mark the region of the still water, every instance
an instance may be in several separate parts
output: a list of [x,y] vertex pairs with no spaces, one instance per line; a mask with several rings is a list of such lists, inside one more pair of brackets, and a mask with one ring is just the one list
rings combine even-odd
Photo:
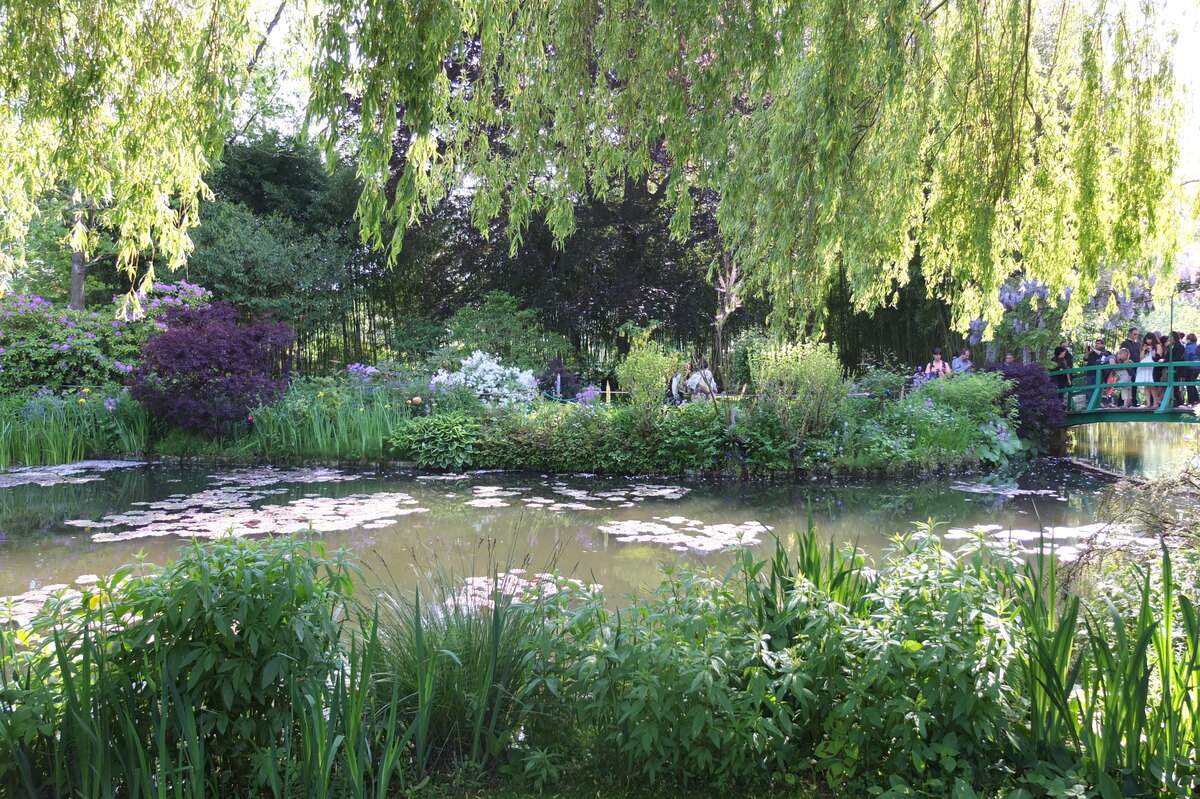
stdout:
[[810,513],[823,537],[881,553],[889,535],[910,528],[914,521],[935,520],[954,537],[964,537],[963,528],[989,524],[992,535],[1030,541],[1047,528],[1059,528],[1057,538],[1070,538],[1075,527],[1093,522],[1104,482],[1061,461],[1047,460],[1021,471],[998,475],[883,482],[814,481],[788,484],[732,481],[701,482],[506,473],[419,477],[300,468],[199,469],[115,462],[87,462],[68,467],[16,469],[0,476],[0,597],[20,595],[108,571],[141,558],[160,564],[173,557],[185,540],[226,534],[259,535],[300,531],[354,552],[374,582],[407,587],[436,569],[462,576],[491,574],[493,561],[540,571],[549,567],[605,586],[611,597],[655,584],[661,563],[728,564],[727,546],[741,543],[767,551],[773,536],[804,528]]
[[1072,429],[1068,452],[1070,456],[1119,473],[1146,478],[1159,477],[1179,468],[1200,439],[1200,423],[1132,422],[1128,423],[1106,423],[1080,426]]

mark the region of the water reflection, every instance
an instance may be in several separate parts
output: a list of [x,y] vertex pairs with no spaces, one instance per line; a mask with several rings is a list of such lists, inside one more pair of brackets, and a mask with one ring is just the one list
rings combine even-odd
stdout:
[[[655,583],[661,562],[722,565],[730,555],[705,552],[706,544],[731,535],[750,535],[764,551],[773,544],[764,527],[782,535],[804,527],[810,514],[824,537],[881,552],[889,534],[909,528],[913,521],[934,520],[957,528],[989,523],[1011,531],[1091,522],[1103,483],[1050,461],[1014,474],[878,483],[811,481],[806,483],[700,482],[664,486],[646,480],[509,474],[470,475],[450,480],[425,480],[373,474],[353,474],[318,480],[301,472],[184,469],[153,466],[98,472],[90,482],[0,487],[0,597],[74,579],[81,574],[102,573],[141,557],[160,564],[174,556],[186,536],[211,533],[214,518],[258,519],[258,529],[300,528],[308,518],[329,546],[352,548],[378,582],[411,586],[418,577],[445,568],[461,576],[488,574],[490,560],[542,570],[552,560],[564,572],[604,584],[612,596]],[[651,530],[652,536],[629,535],[630,530]]]
[[1179,467],[1188,453],[1200,438],[1200,423],[1142,422],[1103,423],[1080,426],[1072,429],[1068,455],[1120,473],[1140,477],[1156,477]]

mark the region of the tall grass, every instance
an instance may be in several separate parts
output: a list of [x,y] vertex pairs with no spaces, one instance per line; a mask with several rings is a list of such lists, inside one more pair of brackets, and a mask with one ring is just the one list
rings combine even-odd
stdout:
[[1064,595],[1052,559],[1026,573],[1015,591],[1024,637],[1018,655],[1030,704],[1028,739],[1037,757],[1056,760],[1070,752],[1103,798],[1147,795],[1194,796],[1200,787],[1197,756],[1200,751],[1200,625],[1193,600],[1181,591],[1176,581],[1172,553],[1163,544],[1157,562],[1130,566],[1116,589],[1085,603],[1076,595]]
[[281,400],[253,409],[254,426],[251,445],[258,452],[271,458],[321,458],[380,459],[387,453],[385,439],[399,421],[411,415],[409,397],[399,391],[344,386],[323,391],[295,382]]
[[13,465],[52,465],[66,463],[105,453],[141,453],[146,451],[149,421],[147,412],[121,392],[108,396],[99,389],[65,396],[46,396],[9,400],[0,404],[0,470]]

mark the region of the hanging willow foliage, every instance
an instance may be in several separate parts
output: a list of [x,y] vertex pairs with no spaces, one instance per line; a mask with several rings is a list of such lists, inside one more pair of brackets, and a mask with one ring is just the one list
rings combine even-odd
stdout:
[[[867,309],[892,302],[915,257],[931,290],[953,301],[957,328],[976,318],[999,321],[998,287],[1015,272],[1045,281],[1054,292],[1072,289],[1076,314],[1106,265],[1120,282],[1170,262],[1175,244],[1177,102],[1169,54],[1148,7],[1139,18],[1070,0],[622,0],[328,0],[316,21],[319,47],[312,66],[313,112],[331,154],[345,136],[361,158],[363,230],[377,242],[398,249],[404,229],[455,187],[473,186],[473,216],[479,226],[504,213],[515,251],[533,213],[544,213],[557,237],[572,234],[574,205],[582,196],[619,192],[620,176],[647,174],[658,147],[670,154],[666,181],[676,235],[686,236],[695,187],[718,191],[720,229],[755,287],[772,295],[777,325],[819,322],[827,291],[846,274],[855,307]],[[404,171],[390,192],[395,141],[406,147]]]
[[[68,191],[80,213],[71,235],[73,249],[85,249],[98,226],[118,234],[118,266],[134,274],[140,258],[150,257],[144,285],[154,280],[154,255],[171,267],[182,264],[191,246],[187,232],[197,223],[198,200],[207,192],[201,177],[220,155],[253,50],[264,33],[254,0],[0,0],[0,275],[16,267],[21,242],[39,199],[49,191]],[[82,210],[86,208],[95,224],[87,228]]]

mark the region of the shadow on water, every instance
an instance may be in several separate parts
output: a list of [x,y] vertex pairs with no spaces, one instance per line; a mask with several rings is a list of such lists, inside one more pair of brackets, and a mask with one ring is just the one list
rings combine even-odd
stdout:
[[325,482],[308,470],[209,470],[156,466],[104,470],[65,481],[0,487],[0,597],[77,579],[79,575],[104,572],[141,558],[160,563],[172,558],[187,537],[226,530],[225,519],[240,520],[263,530],[286,531],[305,528],[296,518],[312,519],[329,547],[348,547],[405,587],[439,563],[465,564],[464,569],[487,570],[478,553],[490,549],[514,565],[527,561],[535,571],[553,560],[565,572],[594,578],[614,593],[636,590],[656,582],[660,563],[724,565],[730,557],[717,551],[729,540],[749,540],[766,555],[771,531],[784,535],[805,527],[810,513],[824,539],[856,543],[876,554],[886,547],[887,536],[929,519],[951,526],[993,525],[1006,530],[1036,530],[1053,525],[1076,525],[1092,521],[1102,482],[1051,460],[999,475],[884,482],[820,481],[769,483],[742,481],[680,482],[634,478],[556,477],[533,474],[478,474],[445,481],[350,473]]

